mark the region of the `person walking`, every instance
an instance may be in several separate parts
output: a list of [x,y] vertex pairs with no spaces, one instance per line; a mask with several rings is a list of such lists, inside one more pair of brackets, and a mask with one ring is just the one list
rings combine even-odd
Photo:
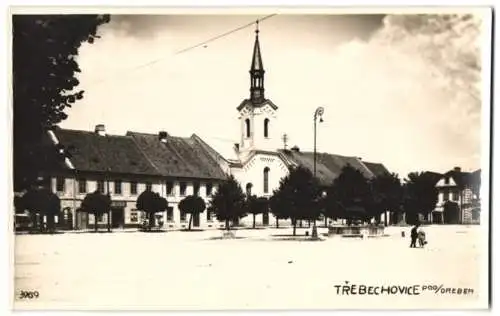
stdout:
[[416,248],[416,244],[418,236],[418,229],[420,225],[418,224],[417,224],[411,229],[411,233],[410,238],[411,236],[411,241],[410,248]]

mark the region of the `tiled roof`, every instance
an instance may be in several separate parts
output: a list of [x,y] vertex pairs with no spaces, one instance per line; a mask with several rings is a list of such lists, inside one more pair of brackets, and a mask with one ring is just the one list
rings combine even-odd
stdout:
[[[375,174],[356,157],[351,157],[325,153],[317,153],[316,168],[316,174],[319,180],[322,185],[330,185],[340,174],[343,167],[349,165],[358,170],[367,178],[372,178]],[[307,168],[313,171],[314,167],[314,154],[311,152],[303,152],[291,150],[279,150],[285,157],[287,159],[297,164]]]
[[101,136],[93,132],[76,130],[62,129],[57,128],[54,132],[58,140],[67,150],[71,155],[70,161],[78,171],[103,172],[107,171],[115,173],[120,173],[150,175],[160,175],[158,171],[151,165],[135,144],[132,137],[112,135]]
[[390,173],[383,164],[379,163],[375,163],[363,161],[362,162],[374,175],[378,177],[379,176],[390,174]]
[[450,170],[442,176],[447,177],[451,177],[457,185],[458,187],[462,188],[465,186],[470,186],[479,187],[480,185],[480,178],[481,170],[479,169],[473,172],[464,172],[456,170]]
[[194,135],[188,138],[176,137],[168,135],[166,143],[160,142],[158,135],[133,132],[127,132],[127,136],[132,138],[154,167],[164,176],[193,178],[212,179],[225,179],[226,175],[221,168],[210,152],[205,149],[206,145],[199,142],[198,137]]

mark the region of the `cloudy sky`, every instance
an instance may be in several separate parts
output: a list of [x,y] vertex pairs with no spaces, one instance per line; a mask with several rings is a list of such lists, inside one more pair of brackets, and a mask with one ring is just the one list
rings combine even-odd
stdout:
[[[446,171],[457,165],[468,171],[480,167],[481,87],[481,16],[455,15],[297,15],[278,14],[260,23],[260,40],[266,76],[265,82],[266,96],[278,106],[278,135],[274,135],[277,147],[282,147],[281,135],[287,133],[290,146],[297,145],[303,150],[313,150],[313,114],[316,107],[325,107],[324,123],[318,126],[318,151],[357,156],[369,161],[383,162],[391,171],[404,175],[411,171],[423,170]],[[249,96],[249,70],[255,34],[253,25],[196,48],[178,53],[187,48],[266,16],[262,15],[114,15],[110,23],[100,28],[101,39],[92,44],[82,46],[79,58],[81,87],[86,91],[84,99],[68,112],[70,118],[61,125],[66,128],[92,130],[96,124],[103,123],[110,134],[123,134],[128,130],[156,133],[162,129],[175,136],[189,136],[194,132],[208,141],[226,141],[228,149],[240,139],[236,108],[243,99]]]

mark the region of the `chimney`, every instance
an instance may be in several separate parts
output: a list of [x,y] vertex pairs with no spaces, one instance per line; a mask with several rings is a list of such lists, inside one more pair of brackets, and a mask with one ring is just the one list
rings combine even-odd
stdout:
[[101,136],[105,136],[106,135],[105,126],[104,124],[99,124],[95,126],[95,133]]
[[234,147],[237,152],[239,152],[239,148],[240,148],[238,143],[236,143],[235,142]]
[[168,136],[167,132],[163,131],[161,131],[158,133],[158,137],[160,141],[160,142],[165,143],[167,143],[167,136]]
[[453,171],[454,170],[456,172],[461,172],[461,167],[454,167]]
[[299,147],[295,145],[296,146],[294,146],[290,149],[295,152],[300,152],[300,151]]

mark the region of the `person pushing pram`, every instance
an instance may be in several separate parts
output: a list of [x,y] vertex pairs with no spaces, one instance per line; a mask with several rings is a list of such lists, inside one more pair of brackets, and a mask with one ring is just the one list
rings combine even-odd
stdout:
[[422,248],[427,244],[426,235],[422,228],[418,229],[417,238],[419,246],[420,247]]

